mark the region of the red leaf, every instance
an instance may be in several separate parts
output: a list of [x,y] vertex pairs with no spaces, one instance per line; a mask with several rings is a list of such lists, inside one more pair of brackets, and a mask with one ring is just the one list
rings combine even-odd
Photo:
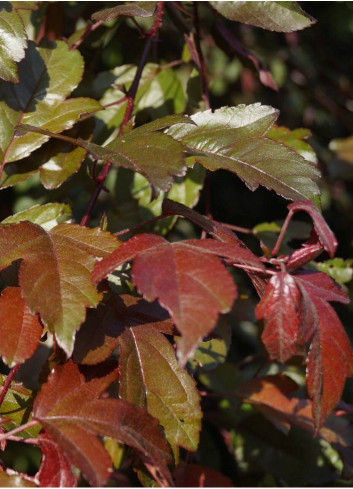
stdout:
[[32,356],[39,343],[43,329],[41,324],[37,315],[32,314],[24,299],[22,298],[20,288],[16,287],[9,287],[2,292],[0,299],[0,334],[1,340],[0,349],[0,353],[5,363],[11,367],[15,365],[23,362]]
[[216,470],[209,467],[205,467],[200,465],[190,464],[185,467],[181,467],[177,469],[176,474],[176,486],[179,487],[234,487],[233,481],[227,477],[222,474]]
[[319,239],[325,250],[329,253],[330,257],[334,256],[338,245],[337,241],[333,233],[327,224],[322,215],[317,209],[315,205],[311,202],[307,201],[301,202],[294,202],[288,205],[288,209],[293,213],[299,211],[304,211],[308,213],[311,217],[313,221],[314,227]]
[[70,460],[68,458],[51,436],[45,433],[41,433],[38,437],[39,443],[42,453],[42,459],[40,468],[36,476],[36,480],[40,487],[77,487],[77,480],[72,471]]
[[152,467],[153,471],[159,470],[159,481],[171,483],[171,478],[167,465],[171,462],[170,448],[156,419],[149,415],[145,410],[137,408],[128,402],[117,399],[98,398],[116,377],[116,371],[103,377],[95,378],[87,382],[74,363],[70,361],[63,365],[55,367],[34,401],[33,412],[33,418],[38,420],[44,428],[53,438],[73,464],[78,466],[90,484],[94,486],[103,486],[107,481],[112,460],[96,436],[107,436],[115,439],[136,449],[148,467]]
[[353,374],[353,353],[349,340],[337,315],[327,301],[337,301],[345,303],[348,301],[346,294],[324,273],[309,273],[294,276],[303,297],[301,314],[303,327],[306,332],[310,330],[314,332],[307,360],[307,386],[309,395],[313,400],[313,413],[315,421],[316,432],[320,429],[330,412],[337,404],[341,396],[346,378]]
[[257,306],[255,312],[258,319],[264,318],[265,326],[262,339],[272,359],[278,360],[283,363],[297,352],[297,338],[299,334],[299,324],[298,310],[300,302],[300,292],[292,276],[288,273],[280,272],[272,276],[265,290],[265,294]]
[[207,335],[215,325],[220,312],[228,312],[236,296],[236,289],[232,278],[224,267],[214,255],[220,255],[239,262],[243,257],[242,249],[234,246],[211,239],[201,240],[191,240],[174,243],[170,243],[159,236],[143,234],[134,237],[125,243],[108,258],[97,263],[92,276],[95,281],[102,279],[109,272],[126,261],[135,257],[132,269],[132,280],[143,296],[149,301],[158,299],[161,305],[167,309],[182,335],[182,339],[178,345],[179,350],[178,354],[181,364],[185,364],[203,337]]

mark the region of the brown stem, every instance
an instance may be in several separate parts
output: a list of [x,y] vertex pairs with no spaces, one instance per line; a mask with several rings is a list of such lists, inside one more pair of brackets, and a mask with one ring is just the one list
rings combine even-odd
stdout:
[[82,35],[75,43],[71,45],[70,50],[73,50],[78,48],[81,44],[88,36],[88,35],[102,25],[104,21],[100,20],[101,21],[98,21],[94,24],[90,21],[87,22],[85,29]]
[[200,25],[199,20],[198,10],[198,6],[197,2],[194,2],[194,15],[195,37],[195,46],[198,54],[200,65],[200,69],[202,88],[202,97],[206,105],[206,109],[210,109],[211,105],[210,104],[210,96],[209,92],[208,85],[207,75],[205,62],[201,47]]
[[[143,51],[134,79],[126,97],[127,101],[127,105],[123,119],[119,129],[118,138],[122,135],[124,129],[129,121],[133,110],[135,98],[137,93],[138,87],[151,45],[155,38],[162,23],[162,19],[164,10],[164,1],[158,2],[156,17],[151,29],[146,35],[148,38]],[[84,216],[81,221],[80,225],[86,226],[91,216],[92,211],[97,201],[101,191],[104,187],[104,182],[112,165],[111,161],[107,161],[97,178],[98,182],[95,190],[91,198]]]
[[2,387],[0,395],[0,407],[10,387],[12,381],[18,370],[20,366],[20,364],[16,364],[11,370],[7,376],[5,381]]
[[21,432],[22,431],[27,429],[40,423],[36,420],[32,420],[6,433],[2,435],[0,435],[0,442],[4,440],[9,439],[14,435]]

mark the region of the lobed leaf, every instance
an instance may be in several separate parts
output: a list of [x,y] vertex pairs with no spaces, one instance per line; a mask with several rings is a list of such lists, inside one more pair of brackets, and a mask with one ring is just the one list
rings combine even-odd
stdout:
[[137,408],[130,403],[118,399],[98,398],[116,377],[116,371],[102,377],[98,377],[86,382],[83,376],[73,362],[69,361],[63,365],[55,367],[34,402],[33,414],[64,452],[72,464],[78,466],[90,484],[94,486],[104,486],[109,476],[109,470],[112,463],[110,457],[96,436],[107,436],[115,439],[136,449],[145,462],[157,468],[160,472],[161,478],[171,483],[171,479],[167,464],[171,462],[169,446],[165,439],[156,419],[149,415],[145,410]]
[[300,292],[293,277],[289,274],[285,272],[280,272],[272,276],[266,287],[264,296],[256,307],[255,312],[258,319],[264,319],[265,323],[264,331],[262,335],[262,339],[272,359],[277,360],[283,363],[297,352],[297,343],[300,332],[300,323],[298,315],[298,311],[300,303]]
[[2,340],[0,346],[0,354],[6,364],[10,367],[23,362],[32,356],[39,343],[42,333],[43,328],[37,315],[32,314],[24,299],[22,298],[20,288],[18,287],[8,287],[2,293],[0,297],[0,333]]
[[196,160],[208,169],[212,171],[222,168],[236,173],[252,191],[260,185],[273,190],[285,198],[296,201],[311,200],[320,193],[318,187],[314,180],[319,178],[320,174],[316,167],[297,153],[281,143],[267,137],[266,134],[278,117],[278,112],[270,106],[263,106],[259,103],[247,106],[241,105],[234,107],[222,107],[214,112],[210,110],[195,114],[191,118],[195,125],[178,124],[165,132],[183,143],[191,154],[195,156]]
[[72,224],[61,224],[57,226],[48,233],[38,225],[26,221],[0,227],[0,268],[8,267],[14,260],[23,259],[20,267],[19,280],[22,293],[30,309],[34,313],[39,312],[42,320],[55,335],[58,342],[69,357],[72,353],[75,333],[85,318],[85,307],[96,307],[101,298],[90,278],[95,261],[95,257],[105,257],[119,246],[115,237],[98,229],[90,229]]
[[96,283],[116,268],[127,261],[134,260],[132,271],[132,279],[137,288],[148,301],[158,299],[161,305],[167,309],[183,337],[178,345],[178,354],[181,364],[185,364],[203,337],[207,335],[215,325],[219,312],[228,312],[236,296],[236,291],[234,283],[227,271],[214,255],[227,257],[236,262],[253,264],[252,258],[241,247],[219,242],[213,239],[199,240],[191,240],[174,243],[170,243],[156,235],[141,234],[132,238],[121,246],[119,250],[97,264],[91,276]]
[[164,336],[149,325],[126,327],[119,340],[120,360],[120,397],[131,402],[137,406],[146,408],[149,413],[158,419],[165,432],[166,437],[172,447],[181,446],[185,449],[195,451],[198,445],[201,426],[200,398],[194,381],[187,372],[179,367],[175,357],[175,352],[172,346]]
[[52,437],[46,433],[40,433],[38,437],[39,445],[42,452],[42,458],[40,467],[35,479],[39,486],[40,487],[77,487],[77,479],[73,473],[70,461],[66,455]]
[[252,2],[240,1],[232,1],[222,2],[210,1],[211,4],[215,10],[228,19],[263,28],[271,31],[282,32],[291,32],[304,29],[317,21],[302,10],[296,1],[291,1],[256,1]]

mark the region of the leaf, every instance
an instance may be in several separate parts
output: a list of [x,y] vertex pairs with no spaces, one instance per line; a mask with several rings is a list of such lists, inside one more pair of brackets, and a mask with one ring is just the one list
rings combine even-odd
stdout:
[[350,163],[353,163],[353,136],[350,136],[346,138],[336,139],[332,140],[329,145],[330,150],[336,152],[339,157],[340,158]]
[[121,5],[111,8],[100,11],[92,15],[92,19],[96,21],[109,21],[114,19],[120,15],[142,17],[149,17],[153,16],[156,8],[157,2],[151,1],[148,2],[144,1],[137,1],[125,5]]
[[308,213],[313,220],[314,228],[321,243],[323,247],[329,254],[332,259],[336,251],[338,244],[336,238],[324,219],[321,213],[320,213],[312,202],[296,202],[288,205],[288,208],[291,214],[292,213],[300,211],[304,211]]
[[92,486],[103,486],[107,481],[112,460],[96,436],[108,436],[136,449],[145,462],[153,466],[160,471],[161,477],[171,483],[171,478],[167,466],[171,461],[170,450],[157,421],[145,411],[125,401],[118,399],[98,398],[116,377],[116,371],[102,377],[94,378],[87,382],[74,363],[70,361],[63,365],[55,367],[48,379],[35,399],[33,411],[34,416],[65,453],[71,463],[78,467]]
[[145,324],[149,327],[168,334],[176,334],[177,332],[167,312],[156,303],[149,303],[140,298],[134,297],[130,295],[123,294],[119,296],[114,296],[105,304],[101,303],[98,308],[88,311],[86,322],[81,327],[77,334],[73,356],[74,362],[85,364],[96,364],[107,359],[113,351],[118,345],[121,334],[126,326],[131,326]]
[[174,243],[169,243],[160,236],[143,234],[132,238],[120,247],[120,251],[114,253],[97,264],[92,275],[93,281],[98,282],[110,272],[125,262],[134,259],[132,270],[132,280],[142,295],[149,301],[158,299],[161,305],[167,309],[182,335],[182,339],[178,346],[178,355],[181,364],[185,364],[203,337],[207,335],[215,325],[219,312],[228,312],[236,296],[236,291],[234,283],[231,277],[223,266],[213,255],[225,256],[237,262],[246,261],[254,263],[243,248],[209,239],[203,240],[191,240]]
[[330,412],[337,404],[342,394],[345,381],[353,372],[353,354],[349,340],[336,313],[327,301],[338,301],[344,303],[348,302],[346,294],[326,275],[320,272],[296,275],[295,280],[302,294],[302,307],[301,316],[302,328],[313,335],[307,361],[307,387],[309,395],[313,400],[313,411],[316,432],[320,429]]
[[211,4],[215,10],[228,19],[263,28],[271,31],[282,32],[291,32],[304,29],[317,21],[304,12],[295,1],[272,1],[260,2],[256,1],[252,2],[236,1],[219,2],[211,1]]
[[201,342],[194,354],[193,362],[201,367],[205,371],[214,369],[220,364],[225,362],[231,342],[231,329],[229,324],[224,317],[221,316],[216,327],[209,338]]
[[0,486],[3,487],[37,487],[35,483],[30,480],[26,478],[26,474],[14,473],[14,471],[8,472],[0,472]]
[[162,334],[148,325],[126,327],[120,338],[120,389],[119,393],[121,398],[129,401],[138,406],[143,407],[160,422],[164,429],[166,437],[172,447],[181,446],[185,449],[195,451],[198,446],[201,423],[200,398],[194,381],[187,372],[179,367],[175,357],[175,352],[172,346]]
[[71,355],[76,331],[84,320],[86,307],[95,307],[102,298],[89,278],[95,262],[95,257],[106,257],[119,245],[115,237],[106,232],[102,232],[99,228],[91,229],[72,224],[61,224],[57,226],[48,233],[37,225],[26,221],[0,227],[0,267],[4,268],[8,266],[14,261],[19,259],[23,260],[20,266],[19,280],[22,293],[30,309],[34,313],[39,312],[44,323],[50,330],[56,334],[56,339],[67,355]]
[[19,83],[15,85],[8,83],[2,83],[0,90],[0,118],[5,126],[0,139],[0,158],[3,165],[24,158],[48,140],[48,136],[31,133],[21,135],[15,134],[15,128],[21,123],[31,125],[57,133],[70,128],[77,122],[81,114],[92,112],[100,109],[100,104],[92,99],[83,97],[65,100],[76,87],[81,79],[83,71],[83,59],[77,50],[69,51],[68,46],[63,41],[57,41],[48,45],[48,47],[37,47],[31,40],[26,51],[26,56],[19,65]]
[[305,140],[311,136],[310,130],[305,128],[300,128],[293,130],[287,128],[282,126],[273,125],[267,133],[267,137],[276,141],[278,141],[284,144],[298,153],[304,158],[308,161],[310,161],[314,164],[316,164],[318,160],[315,152],[309,144]]
[[166,133],[182,142],[199,163],[212,171],[222,168],[236,173],[251,190],[256,190],[260,184],[286,198],[297,201],[314,199],[319,193],[317,185],[313,180],[318,179],[320,174],[315,166],[290,148],[267,137],[266,134],[278,117],[278,112],[270,106],[263,106],[259,103],[247,106],[241,105],[234,107],[223,107],[213,112],[209,110],[195,114],[191,118],[195,125],[180,124],[168,129]]
[[[18,83],[19,80],[16,62],[21,61],[25,55],[25,50],[27,47],[27,35],[19,10],[23,8],[23,6],[17,2],[4,2],[1,7],[0,26],[0,78],[6,81],[14,83]],[[33,10],[35,7],[33,4]]]
[[350,282],[353,277],[353,266],[352,268],[353,260],[351,259],[335,258],[322,262],[315,264],[318,270],[327,274],[333,279],[340,284],[344,284]]
[[39,445],[42,452],[42,458],[40,467],[35,479],[40,487],[77,487],[77,480],[72,470],[70,462],[68,458],[51,436],[45,433],[40,433],[38,437]]
[[173,125],[183,122],[187,124],[191,122],[186,116],[174,115],[155,120],[131,131],[126,134],[111,141],[107,146],[103,147],[81,140],[80,144],[85,148],[97,159],[105,161],[109,161],[116,165],[142,173],[157,190],[168,191],[173,182],[173,176],[183,176],[186,172],[184,153],[184,148],[181,143],[164,133],[158,132],[159,131]]
[[0,334],[2,339],[0,347],[0,353],[5,363],[10,367],[23,362],[32,356],[39,343],[43,329],[38,317],[32,314],[25,301],[21,296],[20,288],[16,287],[8,287],[2,293],[0,297]]
[[177,487],[234,487],[234,483],[230,479],[214,469],[209,467],[205,467],[200,465],[194,464],[189,464],[185,467],[181,467],[177,473],[176,478],[176,483]]
[[3,220],[1,224],[10,224],[22,221],[29,221],[40,226],[47,231],[48,231],[66,219],[71,215],[71,210],[69,204],[49,203],[42,205],[37,205],[33,206],[28,209],[19,212]]
[[293,277],[289,274],[285,272],[279,272],[272,276],[266,287],[264,296],[256,307],[255,312],[258,319],[264,319],[265,323],[264,331],[262,335],[262,339],[272,359],[277,360],[283,363],[292,356],[297,353],[297,342],[300,331],[300,323],[298,313],[300,302],[300,292]]

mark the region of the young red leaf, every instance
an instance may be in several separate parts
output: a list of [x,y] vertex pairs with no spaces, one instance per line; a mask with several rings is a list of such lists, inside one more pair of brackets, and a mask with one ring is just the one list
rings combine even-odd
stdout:
[[39,343],[43,329],[41,324],[37,315],[32,314],[21,294],[20,287],[8,287],[2,293],[0,299],[0,334],[1,338],[0,349],[0,353],[5,363],[10,367],[23,362],[32,356]]
[[98,441],[97,436],[107,436],[115,439],[136,449],[146,464],[153,467],[159,471],[161,480],[171,482],[171,478],[167,466],[171,461],[170,448],[156,419],[140,408],[135,407],[131,403],[118,399],[98,398],[116,377],[116,371],[105,376],[94,378],[87,382],[74,363],[70,361],[63,365],[55,367],[33,403],[33,417],[38,420],[64,452],[72,464],[78,466],[90,484],[94,486],[103,486],[108,479],[111,466],[111,459],[102,444]]
[[264,331],[262,335],[262,339],[272,359],[284,362],[289,358],[297,353],[297,348],[296,344],[299,333],[300,322],[298,315],[298,310],[300,303],[300,292],[293,277],[289,274],[284,272],[280,272],[272,276],[266,287],[265,293],[255,310],[256,315],[258,319],[264,319],[265,323]]
[[232,278],[224,267],[214,255],[224,256],[238,262],[243,258],[242,249],[212,239],[200,240],[191,240],[174,243],[170,243],[158,236],[142,234],[134,237],[125,243],[109,257],[97,264],[92,275],[94,281],[100,280],[111,271],[126,261],[135,258],[132,269],[132,278],[134,283],[143,296],[150,302],[157,298],[161,305],[167,309],[182,335],[178,348],[178,354],[181,364],[185,364],[192,354],[203,336],[207,335],[215,325],[219,313],[229,311],[236,296],[236,289]]
[[38,437],[39,445],[42,452],[42,459],[40,467],[35,479],[40,487],[77,487],[77,479],[73,473],[70,461],[66,455],[61,449],[51,436],[45,433],[40,433]]
[[94,364],[105,361],[118,345],[120,335],[126,326],[145,324],[159,331],[173,335],[178,334],[176,329],[166,310],[160,307],[158,303],[149,303],[140,298],[123,294],[119,296],[114,296],[105,304],[101,303],[97,309],[89,310],[86,321],[77,333],[73,355],[74,362],[85,364]]
[[[159,420],[165,431],[166,438],[172,446],[181,446],[188,450],[197,450],[201,425],[200,397],[196,389],[194,380],[189,376],[187,372],[179,367],[175,357],[175,351],[167,339],[160,333],[148,325],[128,327],[120,337],[120,397],[148,410],[149,413]],[[159,378],[163,378],[162,383]]]
[[309,395],[313,400],[313,413],[315,421],[316,432],[320,429],[330,412],[337,404],[342,394],[345,381],[353,372],[353,353],[349,340],[337,315],[327,301],[349,302],[346,295],[326,274],[320,273],[296,274],[295,279],[303,297],[302,306],[302,322],[305,330],[312,329],[314,332],[307,360],[307,386]]
[[30,222],[25,221],[0,227],[0,268],[8,267],[14,260],[23,259],[20,267],[19,280],[22,293],[30,309],[34,313],[39,312],[42,320],[56,335],[56,339],[67,355],[71,355],[76,331],[85,318],[86,307],[95,307],[101,298],[91,280],[91,272],[95,263],[95,257],[106,257],[119,246],[118,240],[113,236],[98,229],[89,229],[82,226],[71,224],[59,224],[48,233],[39,226]]
[[331,258],[335,255],[338,243],[333,233],[327,224],[322,215],[317,209],[315,205],[312,202],[305,201],[301,202],[295,202],[288,205],[288,208],[292,213],[300,211],[304,211],[308,213],[311,217],[313,221],[314,228],[318,236],[320,241],[324,248],[329,254]]

